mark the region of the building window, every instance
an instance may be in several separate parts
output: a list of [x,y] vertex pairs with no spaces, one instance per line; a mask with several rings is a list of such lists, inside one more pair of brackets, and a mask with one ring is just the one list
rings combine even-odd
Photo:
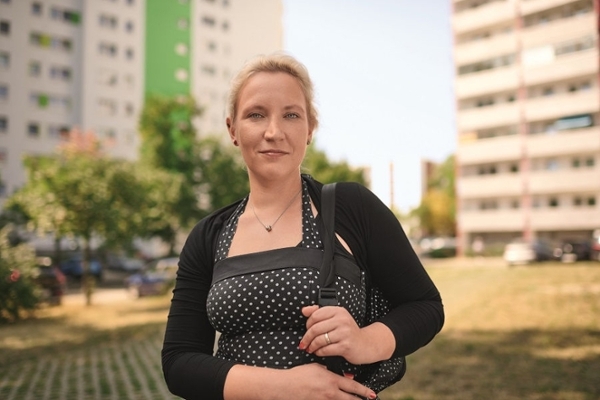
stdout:
[[512,200],[510,203],[510,208],[514,209],[518,209],[520,206],[520,201],[518,200]]
[[37,32],[32,32],[30,35],[30,43],[37,46],[42,47],[50,47],[66,51],[71,51],[72,47],[72,43],[71,39],[67,38],[62,38],[41,33]]
[[510,171],[511,173],[515,173],[519,172],[519,165],[517,164],[511,164],[510,167]]
[[590,49],[594,47],[595,41],[593,36],[586,36],[578,39],[565,42],[555,45],[555,54],[558,56],[573,53]]
[[111,57],[115,57],[117,54],[117,47],[114,43],[101,42],[99,45],[99,54]]
[[112,29],[116,29],[118,24],[118,21],[116,16],[104,14],[100,14],[102,15],[99,15],[99,25],[102,27]]
[[182,43],[178,43],[175,48],[175,50],[176,54],[180,56],[184,56],[188,54],[188,47],[186,44]]
[[27,136],[36,138],[39,137],[40,133],[40,127],[38,123],[30,123],[28,124],[27,133],[29,135]]
[[131,6],[135,4],[135,0],[126,0],[127,5],[130,5]]
[[112,87],[112,86],[116,86],[118,82],[118,72],[113,70],[105,69],[100,69],[97,74],[96,76],[96,80],[99,84]]
[[9,93],[9,87],[6,85],[0,84],[0,101],[4,101],[8,99]]
[[79,13],[75,11],[72,11],[67,9],[56,7],[52,7],[50,11],[51,18],[60,21],[76,25],[80,24],[81,17]]
[[6,52],[0,52],[0,69],[8,69],[10,66],[10,54]]
[[108,116],[113,116],[116,114],[117,110],[117,105],[115,101],[108,99],[100,99],[98,100],[98,104],[99,110],[101,115]]
[[8,118],[5,116],[0,116],[0,133],[5,133],[8,129]]
[[52,66],[50,69],[50,78],[54,80],[58,80],[67,82],[71,80],[72,74],[71,69],[68,67],[56,66]]
[[132,116],[134,113],[134,108],[133,104],[129,103],[126,103],[125,106],[125,114],[128,116]]
[[216,22],[215,18],[208,16],[203,16],[201,19],[202,24],[212,27],[215,26]]
[[229,30],[229,22],[227,21],[223,21],[222,25],[222,29],[225,33],[226,32]]
[[593,157],[587,157],[585,161],[585,166],[588,167],[594,167],[595,165],[595,158]]
[[134,31],[134,23],[131,21],[127,21],[125,24],[125,30],[130,33]]
[[550,159],[546,161],[545,166],[545,170],[551,171],[555,171],[559,169],[559,165],[557,160],[554,159]]
[[587,205],[590,206],[595,206],[596,204],[596,197],[592,196],[587,199]]
[[201,71],[206,74],[209,75],[215,75],[216,71],[216,69],[214,66],[208,65],[204,65],[201,67]]
[[179,69],[175,72],[175,76],[176,80],[181,81],[179,82],[184,82],[188,80],[188,71],[184,69]]
[[126,59],[131,60],[134,58],[134,50],[131,48],[127,48],[125,52]]
[[551,198],[550,198],[548,202],[548,206],[554,208],[559,206],[559,202],[558,198],[553,197]]
[[[0,148],[0,163],[4,164],[6,161],[8,157],[8,153],[6,149],[2,148]],[[6,187],[4,184],[0,183],[0,195],[2,195],[3,196],[6,192]]]
[[31,13],[34,15],[38,15],[36,16],[42,15],[42,4],[38,2],[33,2],[31,5]]
[[459,66],[458,71],[458,75],[464,75],[498,68],[514,64],[516,58],[514,53],[505,55],[486,60],[481,61],[461,66]]
[[30,61],[29,66],[29,76],[36,77],[40,76],[41,74],[41,63],[38,61]]
[[67,138],[69,133],[70,129],[68,126],[60,125],[52,125],[48,127],[48,133],[49,137],[56,140],[65,139]]
[[581,206],[583,202],[582,198],[580,197],[575,197],[573,200],[573,205],[577,207]]
[[0,35],[9,35],[10,33],[10,21],[0,20]]

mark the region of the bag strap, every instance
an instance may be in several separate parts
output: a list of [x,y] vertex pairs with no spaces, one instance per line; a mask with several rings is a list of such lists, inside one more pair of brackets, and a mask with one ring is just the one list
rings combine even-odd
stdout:
[[[336,287],[332,287],[335,280],[335,264],[334,260],[335,240],[335,183],[323,185],[321,200],[321,210],[320,212],[324,228],[324,252],[320,272],[320,286],[318,298],[318,304],[320,307],[327,306],[339,306]],[[325,357],[325,362],[329,371],[344,376],[343,366],[344,358],[340,356]]]

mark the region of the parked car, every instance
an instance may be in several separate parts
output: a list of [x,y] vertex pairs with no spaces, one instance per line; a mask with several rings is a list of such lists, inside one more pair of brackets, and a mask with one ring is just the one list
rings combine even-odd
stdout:
[[457,253],[457,248],[456,239],[453,237],[427,237],[422,239],[419,243],[420,251],[421,251],[420,255],[426,257],[436,258],[440,258],[455,257]]
[[535,239],[528,241],[518,239],[506,245],[504,250],[503,257],[506,262],[510,265],[521,264],[527,264],[535,262],[546,261],[555,259],[554,250],[553,246],[548,241],[541,239]]
[[125,279],[125,285],[132,298],[136,298],[144,296],[161,295],[167,293],[170,288],[174,285],[179,259],[176,257],[164,258],[153,261],[147,264],[142,272],[131,275]]
[[113,255],[107,257],[106,268],[111,270],[129,273],[138,272],[144,269],[145,263],[141,260],[137,258],[133,258],[120,256],[111,256]]
[[[76,279],[80,279],[83,275],[83,260],[81,256],[74,256],[74,257],[67,259],[60,263],[60,268],[61,272],[67,276]],[[102,276],[102,266],[100,262],[96,259],[91,259],[89,265],[89,270],[90,274],[98,280],[101,280]]]
[[579,239],[572,239],[570,240],[566,240],[560,244],[560,246],[556,248],[555,255],[563,262],[571,262],[587,260],[592,260],[592,244],[590,241]]
[[51,305],[59,305],[62,303],[62,299],[66,291],[66,278],[59,268],[52,264],[50,257],[39,257],[37,261],[37,267],[35,281],[38,284],[42,291],[42,300],[47,302]]

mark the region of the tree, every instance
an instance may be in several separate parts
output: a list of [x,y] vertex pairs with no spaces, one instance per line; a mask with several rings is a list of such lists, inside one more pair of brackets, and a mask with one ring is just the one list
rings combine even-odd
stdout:
[[324,183],[347,181],[357,182],[367,186],[368,184],[364,168],[351,168],[346,161],[338,162],[333,162],[328,159],[326,153],[317,149],[314,144],[308,147],[303,166],[303,171],[309,173],[316,179]]
[[10,322],[20,319],[23,313],[32,311],[36,308],[39,301],[39,297],[36,291],[34,271],[35,273],[36,261],[33,249],[26,244],[21,244],[13,245],[9,238],[12,226],[8,225],[0,229],[0,322]]
[[93,288],[93,281],[89,273],[89,264],[91,257],[91,241],[93,237],[99,237],[112,244],[130,241],[143,229],[143,212],[146,208],[146,186],[139,182],[134,164],[123,160],[111,159],[102,154],[99,142],[92,136],[73,131],[71,140],[61,148],[57,155],[41,156],[27,156],[25,161],[28,177],[26,185],[9,199],[8,203],[14,207],[20,207],[29,217],[37,230],[45,232],[52,232],[57,236],[69,235],[81,239],[83,250],[83,275],[82,286],[86,295],[86,303],[90,305]]
[[428,181],[427,186],[427,191],[423,197],[419,206],[414,212],[419,217],[422,232],[426,235],[455,236],[456,232],[456,209],[455,186],[454,156],[449,156],[445,161],[437,166]]
[[[140,119],[140,133],[142,141],[140,149],[140,162],[143,168],[148,168],[153,171],[164,171],[171,174],[172,182],[166,182],[170,191],[167,195],[165,188],[161,189],[161,193],[166,195],[165,199],[154,198],[155,203],[162,201],[163,221],[155,220],[149,226],[154,227],[153,233],[169,244],[173,252],[177,231],[182,227],[188,227],[204,215],[197,200],[199,192],[198,154],[200,150],[193,123],[193,119],[201,115],[201,110],[191,96],[172,97],[157,95],[150,95],[146,98]],[[170,179],[161,176],[157,179]]]
[[249,187],[247,175],[241,156],[233,147],[224,145],[220,140],[214,137],[202,139],[199,144],[198,167],[200,187],[200,196],[207,201],[201,201],[201,206],[203,215],[225,206],[245,196],[249,191]]

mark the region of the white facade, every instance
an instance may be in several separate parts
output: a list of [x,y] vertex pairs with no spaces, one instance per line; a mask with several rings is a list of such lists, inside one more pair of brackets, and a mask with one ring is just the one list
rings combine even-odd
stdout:
[[0,196],[0,201],[11,194],[26,181],[21,158],[27,154],[40,154],[52,152],[60,142],[61,131],[76,128],[86,131],[93,131],[101,139],[107,139],[107,151],[112,155],[131,159],[136,156],[138,140],[136,134],[137,116],[142,106],[143,80],[144,1],[81,0],[29,1],[1,0],[0,5],[0,20],[9,30],[0,35],[0,51],[5,60],[0,67],[0,91],[7,93],[0,100],[0,115],[4,128],[0,133],[0,171],[4,186]]
[[283,8],[281,0],[258,0],[212,1],[203,0],[193,3],[192,11],[193,30],[192,43],[192,94],[204,109],[204,115],[197,125],[198,131],[202,134],[219,134],[226,137],[226,128],[225,124],[227,100],[230,81],[247,60],[258,54],[269,54],[283,49]]
[[[144,87],[146,0],[141,0],[0,0],[0,174],[3,184],[0,188],[0,203],[26,181],[21,158],[27,154],[51,153],[60,142],[61,131],[75,128],[93,132],[106,143],[106,151],[113,156],[129,159],[136,159],[139,144],[138,119],[143,106]],[[283,49],[282,0],[190,0],[192,15],[190,23],[191,49],[190,81],[192,94],[205,112],[196,124],[200,134],[225,134],[225,110],[230,79],[246,60],[257,54],[269,53]]]
[[598,34],[598,9],[593,0],[454,0],[453,26],[455,39],[457,118],[459,137],[457,160],[458,229],[462,247],[467,249],[475,236],[483,237],[489,242],[503,242],[518,237],[542,237],[554,240],[577,237],[591,237],[592,231],[600,227],[600,106]]

